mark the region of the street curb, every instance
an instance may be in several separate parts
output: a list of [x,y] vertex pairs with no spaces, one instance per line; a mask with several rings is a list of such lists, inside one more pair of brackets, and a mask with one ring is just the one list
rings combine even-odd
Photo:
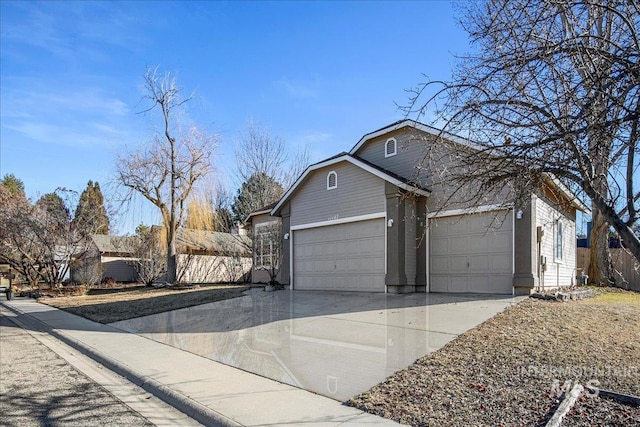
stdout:
[[206,426],[217,427],[236,427],[241,425],[233,420],[203,405],[151,378],[145,377],[139,374],[131,368],[83,343],[56,330],[49,325],[15,307],[7,305],[4,301],[0,301],[0,305],[20,316],[25,316],[32,322],[36,322],[40,329],[48,333],[84,354],[105,367],[121,376],[197,421]]

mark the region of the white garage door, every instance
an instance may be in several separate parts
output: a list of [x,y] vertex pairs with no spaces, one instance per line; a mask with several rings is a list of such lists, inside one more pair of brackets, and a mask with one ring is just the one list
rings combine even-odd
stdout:
[[430,292],[455,292],[512,294],[512,260],[513,224],[512,213],[498,212],[437,218],[431,219],[429,233],[430,239],[430,270]]
[[294,261],[293,286],[295,290],[327,290],[381,292],[385,291],[384,277],[385,273],[385,235],[384,218],[294,231],[293,236],[293,257]]

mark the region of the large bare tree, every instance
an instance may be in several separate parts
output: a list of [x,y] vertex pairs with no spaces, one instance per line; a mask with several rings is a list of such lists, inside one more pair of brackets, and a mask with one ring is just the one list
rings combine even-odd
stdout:
[[638,145],[640,109],[640,3],[624,0],[488,0],[464,3],[460,22],[470,36],[473,52],[461,58],[450,81],[429,80],[413,91],[407,113],[419,117],[430,113],[444,130],[467,137],[474,142],[476,149],[462,154],[463,173],[450,178],[462,187],[474,181],[482,184],[473,196],[480,198],[504,186],[507,181],[513,189],[511,202],[518,203],[521,196],[540,189],[552,176],[592,204],[592,221],[590,278],[597,283],[611,283],[614,279],[608,251],[609,227],[613,228],[631,253],[640,261],[640,239],[633,229],[638,224],[638,188]]
[[284,139],[274,135],[266,128],[250,119],[235,146],[235,151],[237,175],[241,182],[241,187],[239,188],[232,207],[235,222],[243,221],[250,212],[264,207],[278,200],[293,183],[309,164],[309,152],[305,145],[292,153],[288,152]]
[[42,281],[51,286],[60,284],[65,278],[71,266],[86,254],[89,246],[88,236],[97,230],[86,227],[79,227],[68,209],[77,201],[77,192],[59,188],[56,192],[43,195],[36,203],[31,204],[22,193],[11,193],[4,185],[0,185],[0,260],[11,265],[16,272],[34,288]]
[[149,201],[160,211],[164,228],[166,229],[167,281],[173,284],[176,280],[177,262],[176,233],[184,218],[187,200],[195,184],[210,172],[212,152],[216,144],[216,138],[196,127],[188,124],[183,114],[183,106],[194,97],[184,95],[174,76],[169,73],[160,76],[157,68],[148,70],[144,77],[145,98],[150,104],[144,112],[158,112],[160,116],[160,128],[149,142],[135,151],[126,153],[117,160],[117,181],[126,188],[142,196]]
[[244,129],[240,134],[240,139],[236,142],[235,151],[237,174],[241,181],[246,182],[253,176],[257,174],[263,174],[280,184],[286,191],[293,183],[309,164],[309,152],[305,145],[290,153],[283,138],[274,134],[267,128],[251,119],[247,123]]

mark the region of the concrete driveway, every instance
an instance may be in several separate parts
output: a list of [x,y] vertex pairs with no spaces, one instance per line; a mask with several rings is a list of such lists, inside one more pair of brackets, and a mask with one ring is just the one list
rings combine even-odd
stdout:
[[440,348],[460,334],[490,318],[521,299],[494,295],[415,294],[399,295],[356,293],[296,291],[266,292],[254,289],[242,297],[114,323],[115,327],[254,373],[342,401],[368,389],[393,373],[410,365],[418,358]]

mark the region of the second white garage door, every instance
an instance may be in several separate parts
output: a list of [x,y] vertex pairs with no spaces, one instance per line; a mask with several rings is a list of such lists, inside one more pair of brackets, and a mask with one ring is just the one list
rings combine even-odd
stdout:
[[498,212],[461,216],[454,216],[431,219],[429,231],[430,239],[430,271],[430,292],[455,292],[512,294],[513,260],[512,250],[513,234],[513,226],[512,213]]
[[376,219],[329,226],[298,230],[293,231],[293,287],[297,290],[324,290],[385,292],[385,227],[384,218]]

